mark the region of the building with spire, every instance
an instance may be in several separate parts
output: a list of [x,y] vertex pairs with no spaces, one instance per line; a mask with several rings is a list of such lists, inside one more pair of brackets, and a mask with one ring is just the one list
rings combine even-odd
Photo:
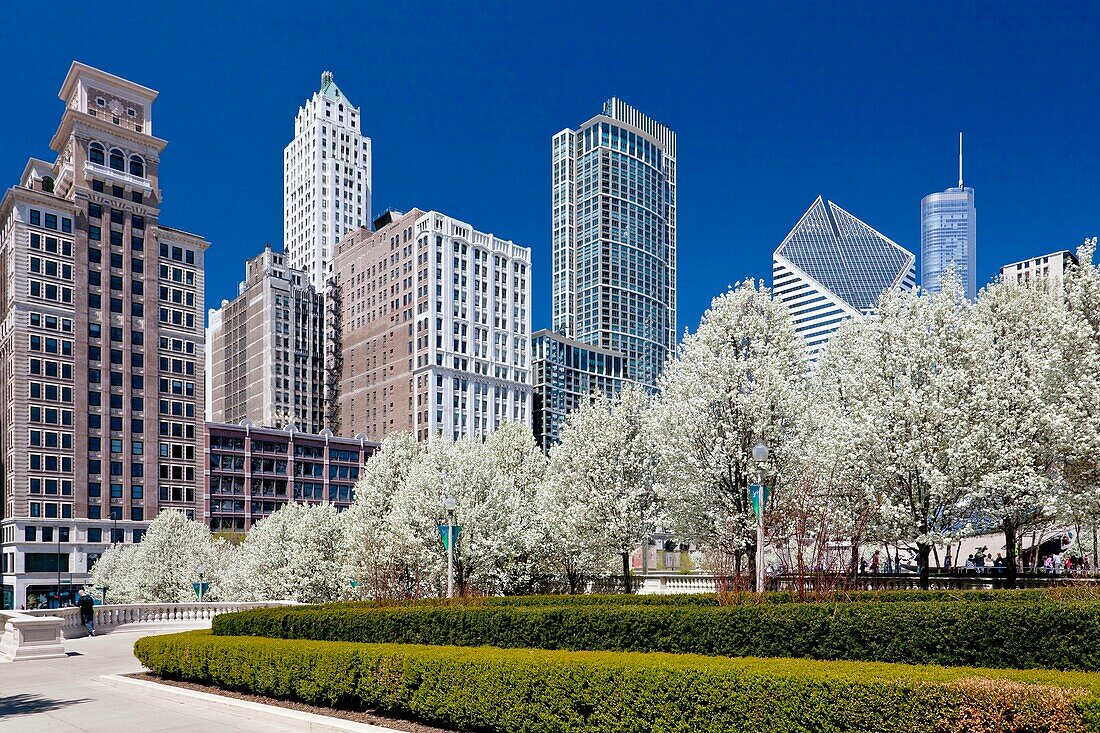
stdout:
[[928,195],[921,201],[921,286],[930,293],[940,292],[942,278],[952,266],[964,288],[967,299],[973,300],[976,296],[976,216],[974,190],[963,183],[963,162],[962,133],[959,134],[958,186]]
[[316,290],[322,293],[336,245],[347,232],[369,225],[371,218],[371,140],[360,133],[361,114],[335,83],[331,71],[322,73],[320,89],[299,109],[295,122],[294,138],[284,151],[284,249],[289,267],[303,272]]
[[773,296],[787,307],[798,333],[805,341],[808,359],[816,360],[825,349],[831,336],[845,319],[873,313],[882,294],[891,289],[915,289],[915,255],[830,201],[825,201],[819,196],[773,253]]

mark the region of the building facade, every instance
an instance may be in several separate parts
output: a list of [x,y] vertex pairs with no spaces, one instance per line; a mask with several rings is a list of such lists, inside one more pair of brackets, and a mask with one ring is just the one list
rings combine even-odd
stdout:
[[346,233],[369,224],[371,220],[372,171],[371,139],[361,134],[361,112],[346,97],[335,83],[331,71],[321,75],[321,86],[299,110],[295,122],[295,135],[284,151],[284,249],[289,267],[303,271],[316,290],[323,293],[330,264],[336,245]]
[[376,441],[396,431],[411,431],[423,442],[440,435],[450,438],[487,435],[506,422],[531,423],[530,304],[530,249],[476,230],[468,224],[437,212],[414,209],[406,214],[388,212],[376,219],[374,232],[364,228],[349,234],[337,247],[330,287],[326,293],[328,371],[327,378],[328,427],[340,435],[359,434]]
[[1044,279],[1048,280],[1055,288],[1062,288],[1065,272],[1070,266],[1080,264],[1077,256],[1067,249],[1056,252],[1005,265],[1000,268],[1000,277],[1003,282],[1010,283],[1024,284]]
[[284,253],[273,252],[269,245],[261,254],[247,262],[245,279],[239,286],[239,295],[232,301],[223,301],[220,309],[210,309],[206,340],[210,352],[208,364],[207,418],[213,422],[238,423],[246,419],[258,425],[281,428],[291,424],[307,433],[319,433],[323,428],[324,351],[323,346],[323,297],[309,282],[304,272],[287,267]]
[[575,130],[565,129],[554,136],[552,146],[552,193],[553,331],[577,341],[622,353],[626,358],[627,378],[651,390],[676,344],[676,258],[677,254],[676,133],[613,97],[598,114]]
[[0,472],[4,484],[0,530],[4,601],[8,608],[56,603],[61,585],[83,584],[94,561],[111,541],[137,541],[157,511],[170,506],[194,516],[201,507],[202,455],[197,449],[202,432],[204,377],[203,299],[205,239],[161,224],[160,156],[167,142],[154,136],[152,109],[156,91],[74,61],[60,91],[65,110],[50,145],[58,156],[53,163],[32,159],[0,203]]
[[533,430],[536,441],[545,452],[561,440],[561,431],[567,415],[586,401],[596,396],[612,398],[622,390],[625,370],[625,358],[621,353],[585,344],[544,329],[534,333],[532,338],[533,390]]
[[921,286],[930,293],[938,293],[941,288],[941,280],[952,266],[964,288],[966,296],[970,301],[976,298],[976,213],[973,187],[964,187],[962,171],[962,136],[960,132],[959,147],[959,186],[928,195],[921,201]]
[[809,360],[816,360],[825,349],[831,336],[843,321],[851,317],[873,313],[882,294],[890,289],[915,289],[915,256],[835,204],[818,197],[775,251],[773,255],[773,296],[788,307],[797,332],[804,339]]
[[366,461],[379,446],[361,437],[350,439],[334,437],[327,429],[318,434],[303,433],[293,428],[283,430],[253,426],[248,420],[240,424],[205,423],[204,435],[205,483],[203,519],[214,532],[245,532],[256,522],[289,503],[334,504],[339,510],[348,507],[354,499],[353,488]]

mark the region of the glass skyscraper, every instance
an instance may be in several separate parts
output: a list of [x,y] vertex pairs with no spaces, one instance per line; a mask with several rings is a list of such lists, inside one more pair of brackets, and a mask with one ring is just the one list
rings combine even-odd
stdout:
[[921,204],[921,286],[932,294],[941,290],[941,279],[953,263],[957,274],[965,290],[967,298],[973,300],[976,296],[976,214],[973,188],[963,186],[962,167],[962,138],[960,133],[959,176],[958,186],[924,197]]
[[809,360],[816,360],[824,350],[832,334],[846,318],[873,313],[882,294],[890,289],[915,289],[915,256],[910,252],[833,203],[818,197],[773,254],[773,295],[788,308],[797,332],[804,339]]
[[676,134],[669,129],[614,97],[605,103],[602,112],[574,130],[566,129],[553,137],[552,234],[553,282],[553,331],[578,341],[624,354],[627,378],[651,390],[676,343]]

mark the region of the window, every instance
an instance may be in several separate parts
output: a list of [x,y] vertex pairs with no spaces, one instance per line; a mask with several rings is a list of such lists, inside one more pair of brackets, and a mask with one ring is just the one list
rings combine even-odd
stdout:
[[88,506],[87,511],[89,519],[101,519],[101,507],[93,504]]
[[89,148],[89,158],[92,163],[103,165],[105,161],[105,149],[100,143],[92,142]]
[[129,171],[131,175],[133,175],[144,178],[144,161],[139,156],[131,155],[129,163]]
[[97,527],[93,528],[89,528],[87,535],[87,541],[91,543],[98,543],[102,542],[102,529]]
[[125,172],[125,159],[122,151],[116,148],[110,151],[109,162],[109,167],[114,170]]

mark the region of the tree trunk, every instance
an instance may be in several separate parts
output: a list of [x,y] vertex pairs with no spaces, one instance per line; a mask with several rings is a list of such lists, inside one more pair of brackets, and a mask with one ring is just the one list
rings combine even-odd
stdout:
[[1005,588],[1010,589],[1016,589],[1017,585],[1016,547],[1017,527],[1006,519],[1003,525],[1004,536],[1006,541],[1005,576]]
[[1091,570],[1092,574],[1096,574],[1098,571],[1097,564],[1098,566],[1098,548],[1097,550],[1098,532],[1097,522],[1094,516],[1092,524],[1092,537],[1093,541],[1092,556],[1092,565]]
[[849,567],[849,573],[850,577],[855,578],[858,573],[859,559],[860,543],[858,537],[852,537],[852,544],[851,557]]
[[929,570],[929,560],[932,547],[926,544],[917,544],[918,554],[920,586],[922,590],[928,590],[930,585]]
[[567,573],[568,591],[570,595],[576,595],[579,578],[579,573],[574,570],[569,570]]
[[632,594],[630,567],[630,552],[621,552],[623,569],[624,589],[624,594]]

